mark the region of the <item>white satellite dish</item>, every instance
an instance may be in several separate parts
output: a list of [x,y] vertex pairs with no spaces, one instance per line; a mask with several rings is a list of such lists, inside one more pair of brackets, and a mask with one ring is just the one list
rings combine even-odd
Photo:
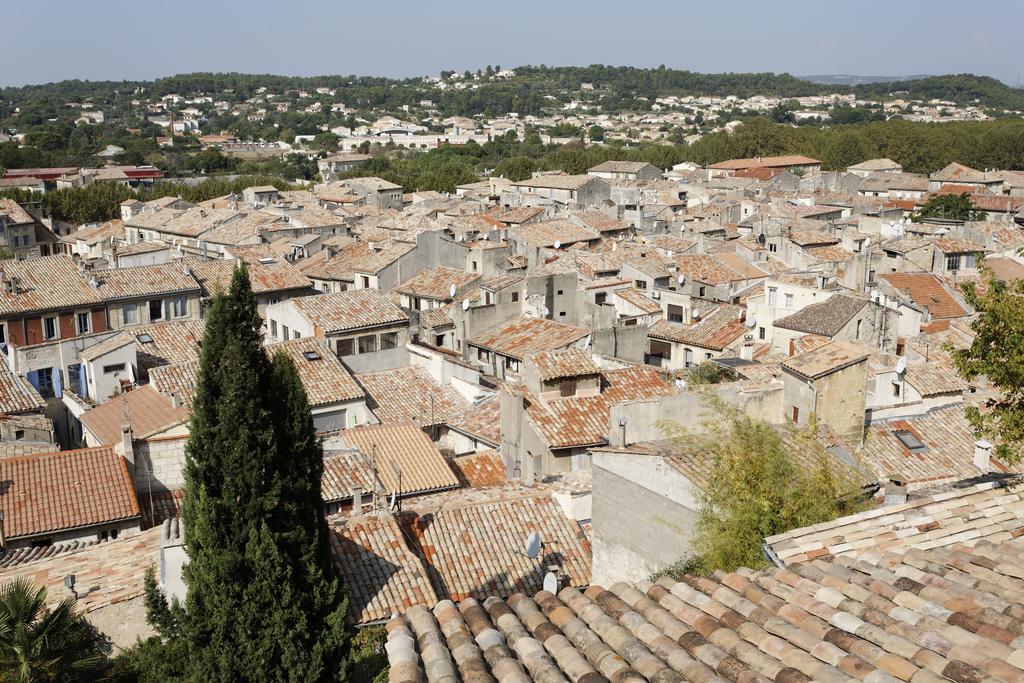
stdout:
[[467,312],[470,306],[470,302],[467,298],[462,301],[462,309]]
[[907,361],[906,357],[900,357],[897,362],[895,370],[897,374],[902,374],[906,371]]
[[745,322],[746,328],[753,329],[757,324],[756,319],[754,316],[750,316]]
[[674,252],[671,250],[667,250],[667,257],[671,258],[674,256]]
[[391,497],[389,505],[389,509],[391,510],[395,510],[396,506],[396,491],[393,491]]
[[864,248],[866,248],[871,245],[871,241],[870,237],[866,237],[864,241]]
[[561,245],[561,244],[560,240],[556,240],[553,246],[554,246],[554,249],[560,249]]
[[537,558],[539,555],[543,544],[540,534],[537,532],[532,532],[527,539],[525,547],[525,553],[528,558],[533,559]]
[[554,572],[547,572],[543,580],[543,590],[553,594],[558,594],[558,579]]
[[541,315],[543,316],[547,316],[548,315],[550,311],[549,310],[546,306],[542,306],[539,310]]
[[679,275],[677,279],[679,284],[680,285],[684,285],[686,281],[686,279],[685,275]]
[[681,390],[686,388],[686,382],[683,378],[679,378],[674,381],[674,385],[676,388]]
[[456,294],[457,289],[455,284],[453,283],[452,283],[449,289],[450,298],[454,298]]
[[699,309],[694,309],[691,313],[691,317],[695,320],[699,318],[700,317],[700,313]]

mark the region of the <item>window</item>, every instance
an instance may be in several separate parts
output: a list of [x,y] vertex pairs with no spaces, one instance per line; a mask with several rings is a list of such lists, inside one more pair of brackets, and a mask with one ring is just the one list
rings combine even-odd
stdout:
[[759,339],[761,340],[765,340],[766,338],[766,328],[762,327],[759,327]]
[[946,256],[946,270],[951,271],[955,271],[960,269],[961,263],[961,256],[958,254],[955,254]]
[[791,411],[791,419],[793,423],[798,423],[799,419],[799,408],[796,406],[792,406]]
[[705,297],[706,293],[706,287],[704,286],[700,286],[698,292],[698,296],[701,297]]
[[84,335],[90,332],[90,312],[81,312],[76,315],[77,330],[79,335]]
[[892,393],[893,397],[900,397],[901,389],[901,384],[897,381],[894,380],[892,383]]
[[370,286],[370,280],[368,276],[360,276],[361,287],[364,288],[369,288]]
[[58,319],[55,317],[48,317],[43,319],[43,323],[44,339],[55,339],[58,335]]
[[472,261],[472,269],[474,272],[478,270],[478,262],[476,261]]
[[[276,296],[273,296],[268,299],[268,304],[272,305],[280,302],[280,297]],[[326,284],[325,282],[325,286],[326,288]]]
[[706,353],[705,354],[705,360],[711,360],[712,358],[712,353],[708,352]]
[[290,338],[290,328],[286,325],[281,325],[282,333],[282,339],[286,341]]
[[636,288],[645,290],[647,289],[647,285],[646,281],[640,280],[635,280],[635,284]]
[[768,288],[767,293],[767,305],[770,307],[775,307],[777,304],[777,296],[778,292],[777,288]]
[[[440,347],[444,346],[445,339],[445,335],[441,334],[442,335],[435,335],[435,346]],[[382,344],[383,346],[383,339]]]
[[607,300],[607,293],[602,292],[595,294],[595,303],[599,305],[605,304]]
[[683,309],[680,305],[670,304],[667,307],[667,318],[669,322],[681,323],[684,322],[683,317]]
[[793,294],[784,294],[784,306],[787,310],[793,308],[794,296]]
[[107,365],[103,366],[103,374],[111,374],[125,371],[126,367],[126,363],[116,363],[118,364]]
[[377,339],[376,335],[366,335],[358,338],[357,342],[358,346],[358,352],[360,354],[373,352],[377,350]]
[[855,324],[855,339],[858,340],[861,338],[862,324],[862,320],[858,319]]
[[164,316],[163,311],[163,299],[156,299],[148,302],[149,316],[150,321],[156,321],[163,320]]
[[336,345],[336,352],[339,357],[352,355],[354,351],[354,340],[350,338],[345,339],[338,339]]
[[277,339],[278,329],[277,322],[274,320],[270,320],[270,336]]
[[55,396],[53,374],[53,367],[47,367],[36,370],[36,376],[38,384],[37,388],[43,398],[51,398]]
[[519,292],[513,292],[511,297],[511,301],[514,302],[518,302],[519,300]]
[[777,245],[773,243],[768,244],[770,254],[771,253],[775,253],[777,250]]
[[687,348],[684,352],[684,362],[686,367],[690,367],[693,363],[693,353],[691,349]]
[[577,381],[574,379],[561,379],[559,387],[561,397],[570,397],[575,396],[577,388]]
[[173,306],[173,316],[177,318],[188,316],[188,301],[186,296],[177,296],[172,300]]
[[563,295],[564,291],[565,290],[557,290],[557,295]]
[[6,323],[0,323],[0,345],[5,344],[6,342]]
[[138,305],[135,303],[127,303],[122,306],[122,313],[123,323],[127,325],[130,324],[136,324],[139,322],[138,317]]
[[299,331],[293,329],[292,334],[292,339],[296,340],[301,338],[301,335]]
[[562,311],[563,312],[559,312],[559,317],[564,317],[566,316],[566,312]]
[[906,430],[897,430],[892,433],[911,453],[918,453],[927,451],[928,449],[913,432]]
[[490,358],[490,352],[482,348],[477,348],[477,357],[479,361],[485,362],[489,362]]
[[389,333],[382,333],[380,336],[380,347],[382,350],[396,348],[397,346],[398,336],[397,332],[391,332]]

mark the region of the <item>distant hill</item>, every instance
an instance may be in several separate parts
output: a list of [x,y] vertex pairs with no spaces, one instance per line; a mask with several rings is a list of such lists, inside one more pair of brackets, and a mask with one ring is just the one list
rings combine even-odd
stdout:
[[897,76],[876,76],[854,75],[812,75],[802,76],[803,79],[817,84],[832,85],[843,85],[849,87],[868,84],[881,83],[888,83],[915,80],[919,80],[931,77],[930,75],[925,74],[921,75]]
[[885,97],[897,92],[908,98],[925,100],[936,99],[951,101],[960,104],[977,103],[988,108],[1024,111],[1024,90],[1014,88],[994,78],[969,74],[933,76],[907,81],[862,84],[853,88],[860,97],[871,98]]

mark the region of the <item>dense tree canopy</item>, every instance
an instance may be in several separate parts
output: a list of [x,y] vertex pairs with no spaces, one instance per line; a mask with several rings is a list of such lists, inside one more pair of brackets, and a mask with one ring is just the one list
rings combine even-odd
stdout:
[[972,344],[966,349],[951,349],[953,361],[958,372],[969,381],[983,375],[1000,392],[999,396],[980,406],[967,406],[966,411],[967,418],[979,436],[984,436],[995,444],[995,455],[1005,462],[1013,464],[1021,461],[1024,456],[1024,280],[1005,282],[996,278],[992,272],[983,268],[984,278],[980,287],[970,281],[963,284],[963,291],[966,301],[980,313],[971,326],[975,334]]

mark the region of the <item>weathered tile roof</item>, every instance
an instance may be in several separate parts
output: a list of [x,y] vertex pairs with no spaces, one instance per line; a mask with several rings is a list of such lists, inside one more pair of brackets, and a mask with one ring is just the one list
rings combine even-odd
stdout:
[[540,380],[544,381],[562,377],[573,377],[600,374],[600,370],[589,353],[581,349],[573,347],[566,349],[561,349],[539,352],[529,356],[529,362],[535,366]]
[[442,456],[428,436],[410,421],[397,423],[356,427],[343,430],[335,438],[347,448],[358,450],[365,457],[375,457],[378,477],[387,491],[409,494],[440,490],[457,486],[458,482]]
[[744,569],[702,577],[663,578],[631,585],[592,586],[583,592],[569,586],[554,594],[542,590],[531,598],[517,594],[505,600],[439,602],[432,610],[417,606],[388,622],[388,650],[392,683],[414,683],[427,672],[431,680],[493,678],[512,681],[699,681],[703,683],[774,681],[781,683],[863,681],[1019,681],[1024,663],[1018,644],[1023,584],[1019,570],[1024,554],[1021,544],[982,544],[973,548],[960,545],[895,555],[872,551],[856,560],[838,558],[832,563],[817,561],[758,571]]
[[408,322],[408,317],[400,308],[389,301],[379,292],[373,289],[359,289],[326,294],[321,294],[291,299],[290,303],[313,324],[321,329],[324,334],[383,325]]
[[[294,266],[269,249],[266,244],[252,247],[231,247],[231,254],[246,263],[253,292],[258,295],[266,293],[308,289],[312,285],[311,281]],[[219,291],[224,292],[228,290],[237,262],[233,259],[220,259],[204,261],[192,258],[190,265],[193,275],[202,287],[204,296],[211,297]]]
[[4,530],[8,540],[136,518],[141,515],[127,462],[109,446],[70,451],[48,452],[0,459],[0,481],[5,482],[0,498],[0,509],[4,514]]
[[184,320],[182,321],[168,321],[129,329],[128,332],[135,337],[137,358],[141,367],[146,370],[163,365],[193,362],[198,360],[199,350],[204,331],[203,322],[194,320]]
[[834,294],[825,301],[805,306],[795,313],[775,320],[774,327],[786,329],[828,337],[834,336],[867,305],[869,299],[847,294]]
[[615,296],[630,304],[637,307],[647,314],[660,312],[661,308],[659,304],[651,299],[642,291],[636,288],[630,287],[629,288],[619,289],[614,291]]
[[192,362],[179,363],[154,367],[149,370],[150,385],[163,395],[170,396],[177,396],[185,408],[190,410],[193,402],[198,373],[199,361],[190,361]]
[[433,268],[422,270],[395,287],[393,291],[414,296],[439,300],[447,300],[453,298],[450,291],[451,286],[455,285],[456,291],[459,292],[481,278],[479,274],[444,266],[438,266]]
[[344,401],[356,400],[364,397],[365,393],[357,383],[342,362],[324,345],[318,339],[310,337],[267,345],[266,350],[270,356],[280,351],[290,358],[295,366],[306,392],[311,408]]
[[468,487],[481,487],[499,485],[507,481],[505,466],[499,453],[491,448],[478,452],[453,458],[448,462],[461,485]]
[[520,360],[531,354],[567,347],[582,339],[592,332],[588,329],[566,324],[551,320],[523,316],[515,320],[484,332],[469,340],[470,344]]
[[6,362],[0,362],[0,414],[12,414],[26,412],[42,411],[45,406],[45,402],[39,393],[25,378],[12,372]]
[[[976,437],[964,414],[963,405],[953,406],[934,410],[920,417],[906,418],[874,423],[868,426],[866,438],[856,456],[880,477],[898,473],[906,482],[911,490],[977,476],[979,471],[973,464]],[[897,437],[896,432],[908,431],[923,444],[924,448],[912,453]],[[992,457],[990,465],[995,472],[1024,472],[1024,465],[1010,467]]]
[[821,164],[821,161],[801,155],[761,157],[728,160],[712,164],[707,167],[711,169],[736,170],[754,168],[776,168],[792,166]]
[[5,316],[33,312],[102,304],[103,298],[88,283],[70,257],[62,254],[23,260],[6,260],[0,266],[5,283],[15,278],[17,293],[11,293],[6,286],[0,288],[0,316]]
[[449,385],[443,385],[434,380],[427,370],[418,366],[407,366],[393,369],[357,374],[356,379],[372,400],[371,409],[381,422],[388,423],[411,421],[423,427],[443,424],[464,409],[468,402]]
[[96,292],[106,301],[114,301],[160,295],[196,293],[200,291],[199,283],[193,277],[188,266],[176,263],[161,264],[96,271],[88,275],[96,278],[98,285]]
[[188,421],[188,410],[182,407],[175,408],[167,397],[158,392],[152,385],[147,385],[114,397],[109,401],[84,412],[80,418],[83,426],[103,444],[114,444],[120,441],[122,434],[122,427],[130,421],[135,439],[142,439]]
[[[566,517],[558,503],[547,492],[526,490],[503,496],[497,492],[491,494],[493,499],[475,503],[447,502],[435,508],[419,508],[403,512],[399,519],[410,545],[429,566],[437,595],[442,598],[461,599],[536,590],[541,586],[546,565],[557,558],[572,586],[586,585],[590,579],[590,548],[577,522]],[[542,560],[527,558],[521,549],[531,532],[539,532],[544,543]]]
[[810,379],[816,379],[863,360],[869,356],[869,350],[859,345],[843,341],[836,340],[787,358],[781,363],[782,367],[792,371],[803,377]]
[[501,438],[500,427],[500,398],[496,394],[480,401],[453,415],[446,421],[449,428],[468,435],[496,447],[500,445]]
[[968,313],[945,288],[937,277],[930,273],[886,273],[879,276],[898,290],[905,291],[914,303],[922,307],[927,307],[929,313],[932,318],[952,318],[964,316]]
[[527,415],[544,438],[548,447],[555,449],[596,445],[606,443],[608,437],[611,406],[622,401],[640,400],[670,395],[674,390],[657,371],[648,368],[630,367],[617,370],[604,371],[603,378],[606,385],[599,396],[558,398],[542,402],[526,395],[528,402]]
[[969,389],[969,384],[956,373],[932,363],[917,363],[909,365],[906,369],[905,381],[924,397],[950,393],[961,393]]
[[705,311],[698,322],[686,324],[659,320],[649,329],[648,336],[655,339],[671,341],[714,350],[722,350],[745,332],[746,328],[743,321],[744,307],[727,304],[708,304],[711,309]]
[[765,543],[778,560],[785,564],[820,559],[828,562],[837,556],[856,557],[863,553],[873,551],[902,554],[913,548],[927,549],[958,544],[975,545],[982,541],[1000,543],[1024,535],[1024,492],[1018,479],[1004,481],[996,480],[954,487],[949,490],[913,498],[902,504],[888,505],[766,538]]
[[159,561],[160,528],[156,527],[131,535],[126,535],[102,543],[88,544],[41,557],[31,557],[26,560],[0,570],[0,586],[19,576],[28,577],[36,586],[48,588],[48,600],[52,605],[67,596],[63,578],[72,574],[76,576],[76,585],[82,588],[75,605],[79,610],[88,612],[139,597],[143,594],[145,570]]
[[746,279],[746,277],[726,265],[714,255],[705,254],[675,256],[675,260],[679,267],[679,273],[685,276],[689,279],[713,285],[723,284],[728,282]]
[[0,215],[4,216],[7,222],[15,225],[33,223],[34,219],[26,210],[13,200],[8,198],[0,198]]
[[595,177],[587,175],[544,174],[533,178],[513,183],[511,184],[516,187],[573,190],[578,190],[584,187],[591,182],[598,181]]
[[587,242],[599,239],[601,235],[597,231],[569,220],[562,218],[517,225],[509,228],[509,236],[535,247],[552,247],[557,243],[564,246],[579,242]]
[[337,517],[331,529],[331,545],[336,566],[344,578],[349,601],[349,621],[360,624],[386,619],[396,612],[418,604],[431,604],[438,600],[422,562],[408,547],[403,540],[401,529],[392,514],[384,513],[347,519]]

